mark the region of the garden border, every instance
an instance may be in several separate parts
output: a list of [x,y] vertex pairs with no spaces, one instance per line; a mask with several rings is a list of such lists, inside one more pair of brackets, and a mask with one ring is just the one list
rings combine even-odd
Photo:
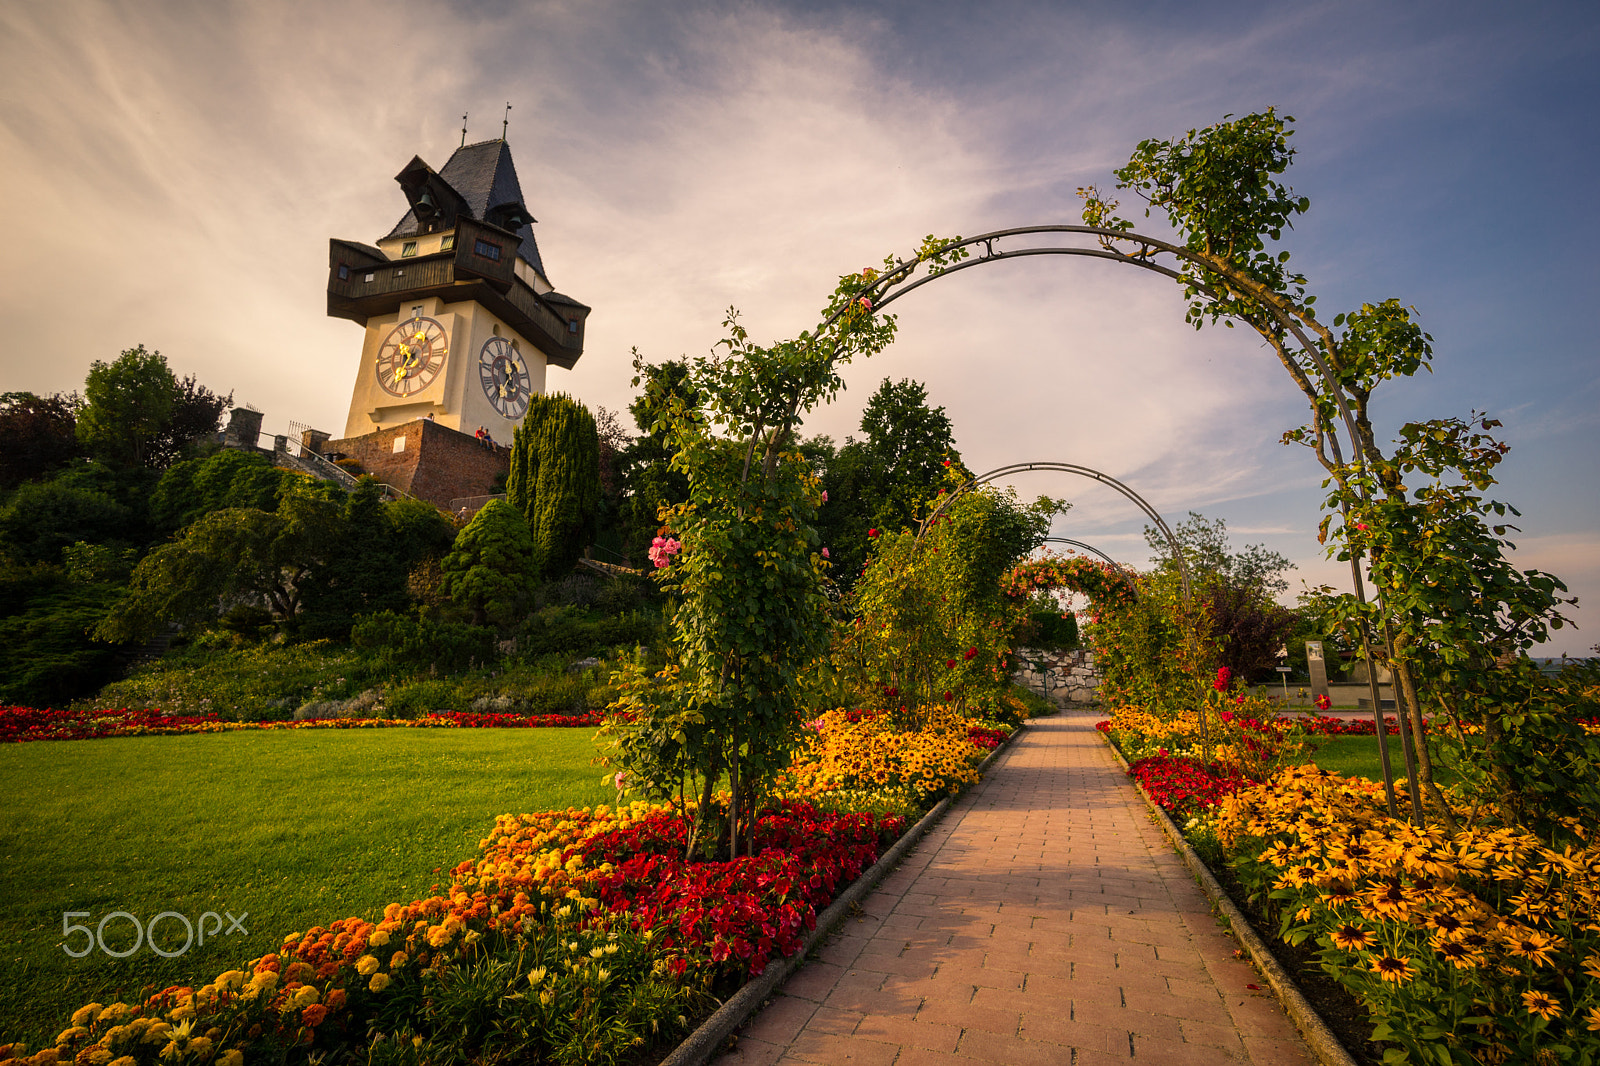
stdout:
[[1131,773],[1129,765],[1110,737],[1095,730],[1143,798],[1154,817],[1217,912],[1225,919],[1231,932],[1241,943],[1322,1066],[1359,1066],[1356,1061],[1306,998],[1290,975],[1280,964],[1246,917],[1233,902],[1204,861],[1194,851],[1170,817]]
[[[721,1047],[724,1041],[762,1007],[786,978],[802,966],[813,949],[840,926],[849,912],[899,866],[911,849],[943,818],[957,797],[943,798],[833,901],[818,917],[815,925],[795,954],[770,962],[761,975],[744,985],[660,1062],[658,1066],[703,1066]],[[1027,728],[1025,721],[977,767],[981,776]]]

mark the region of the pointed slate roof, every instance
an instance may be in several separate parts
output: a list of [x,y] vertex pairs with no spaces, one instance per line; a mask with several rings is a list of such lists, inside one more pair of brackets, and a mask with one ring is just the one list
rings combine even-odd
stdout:
[[[523,214],[528,214],[508,144],[497,139],[459,147],[438,174],[466,202],[474,220],[494,222],[487,217],[492,210],[514,204],[524,205]],[[517,252],[547,279],[531,225],[524,222],[516,231],[522,240]],[[415,212],[409,209],[384,240],[415,235],[419,232]]]

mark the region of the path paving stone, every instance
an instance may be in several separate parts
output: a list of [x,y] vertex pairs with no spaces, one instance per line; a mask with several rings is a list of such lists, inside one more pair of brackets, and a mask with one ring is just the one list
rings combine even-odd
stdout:
[[1291,1022],[1211,914],[1208,903],[1149,815],[1143,801],[1093,730],[1094,717],[1080,714],[1037,720],[862,905],[862,910],[745,1028],[735,1049],[717,1059],[718,1066],[786,1064],[1094,1066],[1110,1063],[1308,1065],[1314,1061]]

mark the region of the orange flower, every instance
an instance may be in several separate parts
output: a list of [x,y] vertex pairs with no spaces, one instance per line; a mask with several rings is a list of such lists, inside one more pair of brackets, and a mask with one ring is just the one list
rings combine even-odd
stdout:
[[323,1004],[319,1003],[310,1005],[303,1010],[301,1015],[302,1023],[308,1027],[315,1027],[324,1021],[328,1013],[328,1008]]
[[1521,993],[1521,997],[1530,1014],[1535,1014],[1547,1019],[1553,1019],[1560,1016],[1562,1012],[1562,1008],[1559,1002],[1553,997],[1541,991],[1534,990]]
[[1381,979],[1387,982],[1402,983],[1411,979],[1415,975],[1408,958],[1402,957],[1381,956],[1372,963],[1372,969],[1380,975]]

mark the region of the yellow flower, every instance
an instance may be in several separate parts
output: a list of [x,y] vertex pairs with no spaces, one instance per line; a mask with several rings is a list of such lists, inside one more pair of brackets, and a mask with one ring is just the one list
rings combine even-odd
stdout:
[[409,957],[405,951],[397,951],[391,956],[390,965],[391,969],[396,969],[405,965],[408,961]]
[[101,1003],[90,1003],[76,1010],[71,1018],[72,1027],[87,1026],[96,1019],[104,1008]]
[[529,984],[538,985],[547,977],[548,971],[546,967],[540,966],[531,971],[528,975]]
[[388,932],[382,929],[374,930],[368,941],[370,947],[381,947],[388,944],[390,937]]
[[387,974],[379,973],[375,973],[371,978],[368,985],[369,989],[374,992],[381,992],[388,987],[390,980]]
[[212,1040],[204,1036],[198,1036],[189,1041],[188,1050],[203,1059],[209,1057],[212,1051]]
[[67,1044],[89,1036],[89,1030],[81,1025],[74,1025],[58,1035],[54,1042],[58,1045]]
[[1558,1000],[1544,992],[1535,990],[1521,993],[1521,997],[1529,1013],[1548,1019],[1553,1019],[1560,1016],[1562,1012],[1562,1008]]
[[111,1061],[108,1066],[136,1066],[136,1059],[131,1056],[122,1056]]
[[1586,1028],[1591,1031],[1600,1031],[1600,1007],[1594,1007],[1589,1010],[1586,1020]]
[[78,1057],[90,1066],[105,1066],[113,1057],[113,1053],[102,1047],[89,1048]]
[[1402,983],[1409,980],[1414,974],[1409,958],[1403,957],[1381,956],[1372,962],[1372,969],[1380,975],[1381,979],[1387,982]]
[[1551,963],[1551,953],[1560,947],[1562,942],[1557,938],[1549,937],[1536,931],[1531,931],[1506,937],[1506,947],[1508,952],[1515,957],[1533,959],[1537,965],[1547,965]]
[[356,971],[362,976],[369,976],[375,973],[379,969],[381,964],[378,959],[370,955],[364,955],[356,961]]
[[1363,949],[1368,946],[1370,939],[1370,932],[1345,922],[1331,935],[1335,945],[1344,950],[1350,951]]

